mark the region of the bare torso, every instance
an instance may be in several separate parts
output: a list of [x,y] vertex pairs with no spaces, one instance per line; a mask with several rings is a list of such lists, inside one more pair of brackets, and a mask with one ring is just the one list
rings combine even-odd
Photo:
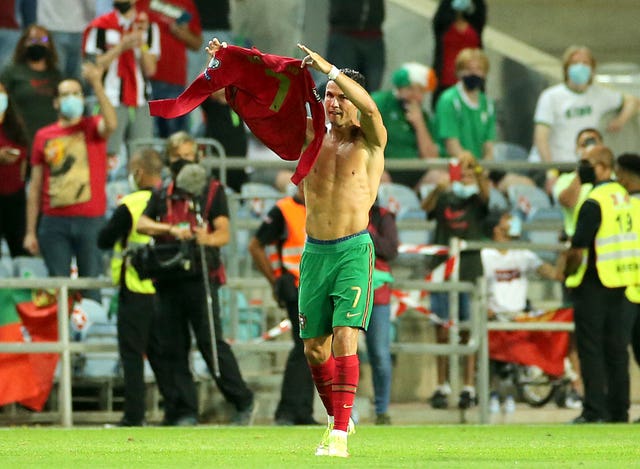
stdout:
[[372,150],[367,146],[359,127],[353,126],[348,130],[339,132],[334,130],[327,133],[313,168],[304,180],[304,191],[307,210],[306,229],[308,236],[322,240],[336,239],[359,232],[367,228],[369,219],[369,211],[375,200],[384,165],[383,150],[378,148]]

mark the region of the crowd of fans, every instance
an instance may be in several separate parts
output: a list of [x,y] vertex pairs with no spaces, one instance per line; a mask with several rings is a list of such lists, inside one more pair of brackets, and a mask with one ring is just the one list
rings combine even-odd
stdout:
[[[185,131],[219,140],[230,156],[247,156],[247,152],[264,153],[266,149],[252,136],[220,92],[212,94],[195,116],[166,120],[149,116],[148,100],[176,97],[203,66],[203,37],[237,42],[229,22],[229,1],[193,0],[115,0],[111,2],[84,0],[12,0],[0,13],[0,235],[6,240],[11,257],[41,254],[51,275],[68,276],[72,257],[76,259],[79,275],[93,277],[104,272],[96,242],[107,208],[106,181],[126,176],[129,140],[157,137],[166,138]],[[538,186],[547,193],[548,201],[564,210],[564,237],[573,237],[578,208],[588,196],[592,182],[583,166],[571,173],[549,170],[544,177],[484,170],[482,163],[493,159],[497,135],[495,102],[486,94],[489,59],[482,49],[482,32],[488,16],[484,0],[442,0],[433,21],[435,51],[433,66],[409,61],[390,73],[391,89],[380,89],[385,71],[384,36],[385,2],[330,1],[328,59],[339,67],[362,71],[388,131],[387,160],[453,158],[452,171],[386,171],[382,181],[404,184],[420,194],[425,215],[437,222],[433,240],[444,245],[452,238],[509,240],[510,219],[527,217],[526,207],[504,205],[488,237],[485,223],[491,212],[490,193],[497,190],[507,198],[510,185]],[[562,58],[564,81],[543,91],[536,107],[531,161],[583,162],[587,148],[604,143],[598,127],[605,112],[616,111],[606,130],[619,131],[640,109],[639,99],[593,83],[597,61],[587,47],[570,46]],[[229,175],[228,186],[238,192],[247,180],[265,182],[285,191],[289,172],[233,170]],[[461,260],[461,279],[475,280],[501,253],[466,253]],[[433,407],[446,407],[449,393],[445,360],[438,361],[438,387],[431,400]],[[475,403],[474,362],[467,363],[459,407],[467,408]],[[525,269],[559,280],[561,267],[551,267],[527,252]],[[448,294],[432,294],[430,307],[445,322],[449,317]],[[460,296],[460,320],[469,318],[468,297]],[[493,313],[499,315],[502,298],[491,298]],[[438,342],[447,342],[447,330],[439,327]]]

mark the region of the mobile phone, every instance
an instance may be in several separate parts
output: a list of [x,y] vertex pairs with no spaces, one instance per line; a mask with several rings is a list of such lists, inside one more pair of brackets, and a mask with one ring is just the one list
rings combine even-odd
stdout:
[[462,176],[462,171],[460,163],[457,158],[451,158],[449,161],[449,177],[451,182],[460,181]]
[[20,150],[16,148],[10,148],[6,150],[8,153],[15,156],[19,156],[20,154]]

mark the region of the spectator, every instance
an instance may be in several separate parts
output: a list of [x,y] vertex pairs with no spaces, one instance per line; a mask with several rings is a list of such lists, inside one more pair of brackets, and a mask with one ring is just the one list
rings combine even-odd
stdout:
[[275,420],[277,425],[303,425],[314,424],[313,411],[314,385],[304,353],[304,345],[300,335],[298,299],[299,273],[300,258],[306,237],[305,230],[305,222],[306,212],[301,183],[295,196],[279,200],[269,213],[250,242],[249,251],[258,269],[271,284],[274,298],[280,306],[286,308],[291,325],[294,345],[288,356],[283,378],[281,397],[275,413]]
[[49,30],[56,43],[61,73],[66,77],[79,78],[81,73],[82,41],[82,33],[85,27],[95,16],[95,0],[38,0],[37,9],[38,22]]
[[458,157],[463,151],[468,151],[477,159],[485,159],[489,160],[493,158],[493,144],[496,134],[496,120],[494,104],[484,93],[485,81],[489,68],[489,62],[485,53],[479,49],[463,49],[456,58],[455,66],[458,83],[444,91],[438,101],[436,108],[436,119],[438,132],[445,154],[452,157]]
[[596,62],[590,49],[583,46],[571,46],[564,52],[563,59],[564,82],[543,90],[538,100],[534,117],[534,145],[530,157],[530,161],[556,162],[577,161],[574,145],[575,137],[581,129],[598,127],[603,116],[610,111],[619,110],[616,116],[607,126],[607,131],[615,132],[620,130],[624,125],[638,110],[638,99],[611,89],[593,84]]
[[[173,180],[165,190],[154,192],[138,224],[138,232],[153,236],[157,246],[181,252],[181,241],[193,241],[186,245],[191,253],[187,270],[165,274],[157,278],[156,287],[159,300],[159,317],[157,330],[161,343],[161,369],[157,374],[160,387],[165,389],[165,424],[180,426],[197,425],[198,399],[190,368],[189,359],[193,332],[197,346],[224,398],[237,409],[232,423],[240,425],[252,424],[255,408],[254,397],[242,377],[233,351],[222,335],[218,290],[225,280],[224,267],[220,259],[220,248],[228,243],[230,235],[228,206],[224,188],[214,179],[204,180],[206,187],[200,189],[201,193],[190,193],[186,187],[176,187],[180,170],[187,165],[197,166],[196,142],[187,132],[179,132],[169,137],[167,144],[167,153]],[[202,263],[197,245],[204,245],[209,270],[207,279],[203,279]],[[217,357],[213,352],[211,328],[214,332]],[[211,317],[207,305],[211,306]]]
[[[184,90],[187,83],[187,48],[194,51],[199,50],[202,44],[202,28],[200,22],[200,16],[193,0],[138,0],[138,8],[142,11],[147,11],[151,21],[158,24],[160,33],[160,49],[166,52],[159,57],[155,73],[151,77],[153,99],[175,98]],[[155,118],[158,137],[165,138],[180,130],[184,131],[188,130],[188,114],[172,119]]]
[[384,0],[351,0],[347,2],[343,0],[330,0],[329,25],[329,34],[327,48],[328,53],[327,60],[340,68],[348,68],[357,70],[366,77],[366,90],[370,92],[378,90],[381,86],[385,65],[386,57],[384,37],[382,27],[385,17],[385,5]]
[[[425,159],[438,157],[439,151],[435,138],[433,121],[424,108],[426,94],[434,90],[437,81],[433,71],[424,65],[414,62],[404,63],[399,69],[393,72],[391,79],[393,87],[391,90],[373,92],[372,96],[381,114],[388,133],[388,142],[385,152],[385,159]],[[421,176],[420,172],[408,170],[390,170],[386,176],[395,182],[403,184],[414,188]]]
[[107,151],[110,158],[120,154],[125,138],[132,139],[151,138],[153,134],[153,122],[149,113],[147,102],[150,92],[147,79],[155,74],[158,57],[160,56],[160,35],[158,25],[149,21],[147,13],[136,9],[136,0],[128,1],[118,0],[113,2],[114,8],[111,12],[96,18],[86,27],[84,34],[84,53],[90,58],[94,57],[97,64],[106,70],[104,78],[104,86],[112,106],[116,109],[118,120],[118,127],[109,139]]
[[[31,157],[32,170],[27,203],[27,221],[24,247],[34,255],[41,251],[50,276],[69,276],[72,256],[76,258],[78,272],[81,277],[96,277],[102,273],[100,252],[96,249],[97,237],[106,208],[106,139],[117,126],[116,113],[105,93],[102,83],[103,69],[88,63],[83,66],[83,75],[93,89],[101,109],[101,115],[83,118],[84,100],[81,83],[75,79],[65,79],[57,85],[54,105],[59,114],[58,121],[41,129],[35,135]],[[89,292],[88,296],[100,302],[98,292]]]
[[4,0],[3,7],[0,11],[0,68],[4,68],[9,63],[11,54],[20,37],[21,30],[34,23],[35,23],[35,0]]
[[61,75],[57,67],[58,62],[57,53],[54,40],[47,29],[38,25],[31,25],[25,29],[16,44],[12,63],[3,70],[0,79],[15,102],[16,109],[25,123],[30,144],[37,130],[56,121],[57,113],[53,105],[56,88],[61,79]]
[[2,183],[0,187],[0,236],[6,240],[11,257],[29,255],[22,245],[25,234],[26,213],[25,182],[27,163],[27,153],[28,141],[24,124],[18,115],[4,85],[0,82],[0,179]]
[[159,369],[159,343],[157,337],[152,335],[154,319],[157,320],[155,288],[151,279],[142,280],[131,262],[126,250],[135,250],[150,242],[151,238],[136,232],[137,222],[146,206],[152,190],[161,188],[163,164],[162,158],[154,149],[145,149],[132,156],[129,163],[129,172],[135,190],[121,199],[120,204],[107,223],[100,231],[98,238],[98,248],[106,250],[114,249],[111,264],[111,272],[114,285],[118,287],[117,311],[118,346],[124,378],[124,412],[118,426],[143,426],[145,422],[145,394],[144,357],[147,356],[154,372]]
[[482,48],[482,34],[486,21],[486,6],[484,0],[441,0],[433,19],[433,26],[435,46],[433,67],[439,80],[438,85],[433,95],[433,105],[435,106],[438,98],[443,91],[451,86],[455,85],[458,80],[455,64],[456,58],[461,51],[466,48],[477,49]]
[[376,416],[375,425],[391,425],[391,420],[387,410],[390,402],[392,375],[392,366],[390,349],[391,289],[389,284],[391,268],[390,263],[397,257],[399,244],[397,227],[394,214],[374,203],[370,211],[370,219],[368,229],[373,241],[375,252],[375,268],[374,275],[381,274],[386,277],[383,284],[374,290],[373,306],[369,326],[365,334],[368,355],[371,366],[374,392],[374,404]]
[[[223,146],[227,156],[240,157],[246,157],[247,151],[247,131],[242,120],[238,115],[229,105],[226,100],[224,89],[220,89],[214,93],[200,105],[206,117],[205,122],[205,137],[218,140]],[[244,168],[237,169],[228,169],[226,185],[239,193],[241,189],[242,184],[247,181],[247,175]]]
[[[451,238],[455,237],[467,240],[480,240],[483,236],[483,222],[488,213],[489,189],[489,181],[484,172],[470,153],[464,152],[459,155],[462,174],[460,181],[449,182],[449,178],[443,178],[433,191],[422,201],[422,208],[428,213],[429,219],[435,219],[437,223],[434,239],[434,244],[449,245]],[[447,376],[448,367],[446,357],[437,356],[438,387],[430,399],[433,408],[446,408],[448,404],[448,396],[451,392]],[[460,280],[475,282],[482,274],[482,265],[479,251],[463,251],[460,256],[459,266]],[[474,388],[475,359],[474,355],[467,355],[465,364],[464,387],[459,397],[458,408],[465,409],[472,406],[477,402]],[[430,294],[432,311],[445,323],[450,319],[449,300],[449,292],[435,292]],[[470,299],[468,293],[459,293],[459,321],[466,321],[470,319]],[[436,331],[437,343],[448,343],[448,329],[438,324]],[[468,341],[468,330],[461,333],[463,342]],[[445,94],[438,105],[444,102]]]
[[634,249],[637,245],[637,226],[640,226],[640,213],[630,201],[627,191],[618,183],[611,180],[614,158],[611,150],[601,145],[596,145],[586,152],[585,159],[593,175],[594,186],[579,211],[575,231],[567,257],[565,272],[567,276],[566,284],[572,291],[576,340],[584,386],[583,412],[572,423],[627,422],[630,403],[628,349],[634,318],[634,306],[625,298],[625,288],[636,283],[638,257]]

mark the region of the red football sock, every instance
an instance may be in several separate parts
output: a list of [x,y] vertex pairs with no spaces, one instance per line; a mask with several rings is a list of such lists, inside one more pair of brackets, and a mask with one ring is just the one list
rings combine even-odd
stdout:
[[334,376],[336,368],[336,363],[332,354],[324,363],[317,365],[310,365],[311,374],[317,390],[329,416],[333,416],[332,386],[334,381]]
[[357,355],[335,357],[335,377],[332,388],[334,408],[334,429],[347,432],[348,424],[352,409],[359,380],[359,360]]

